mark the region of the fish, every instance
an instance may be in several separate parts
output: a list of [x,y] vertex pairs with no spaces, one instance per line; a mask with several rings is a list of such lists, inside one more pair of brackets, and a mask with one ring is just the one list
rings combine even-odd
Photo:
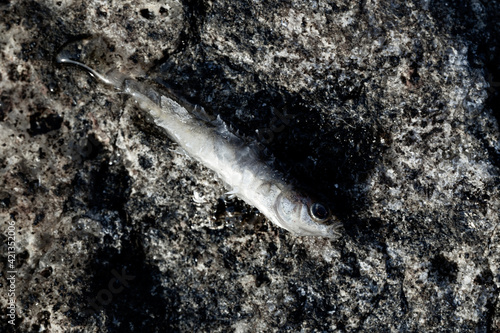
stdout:
[[218,117],[208,121],[203,108],[199,106],[186,107],[184,102],[179,103],[168,93],[160,91],[158,87],[140,81],[119,69],[111,69],[104,74],[90,67],[68,52],[63,50],[57,54],[56,61],[61,64],[73,65],[85,70],[93,77],[106,85],[113,87],[120,92],[129,95],[154,123],[164,131],[190,157],[212,170],[229,190],[229,194],[236,196],[255,208],[271,222],[297,236],[315,236],[336,239],[340,237],[341,222],[334,216],[326,205],[299,190],[286,181],[286,177],[261,158],[256,145],[249,144],[240,136],[236,134]]

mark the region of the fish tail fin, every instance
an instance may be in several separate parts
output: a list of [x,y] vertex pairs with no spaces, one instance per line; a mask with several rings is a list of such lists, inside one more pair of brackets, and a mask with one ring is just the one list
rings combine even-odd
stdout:
[[104,74],[84,63],[86,58],[96,58],[96,54],[105,53],[105,50],[103,38],[99,37],[95,37],[93,38],[85,38],[75,41],[71,41],[63,46],[55,58],[56,62],[60,64],[69,64],[77,66],[87,71],[89,74],[105,84],[114,86],[119,89],[121,89],[123,84],[127,77],[116,69],[113,69]]

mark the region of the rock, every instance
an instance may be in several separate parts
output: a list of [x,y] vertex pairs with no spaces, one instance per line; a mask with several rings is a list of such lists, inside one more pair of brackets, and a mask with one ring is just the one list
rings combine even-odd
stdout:
[[[51,2],[15,0],[0,2],[0,217],[2,222],[1,285],[16,288],[16,326],[4,319],[1,331],[100,332],[352,332],[359,331],[386,332],[500,332],[499,166],[500,60],[499,2],[391,1],[288,1],[267,3],[258,1],[140,1],[108,2],[78,0]],[[170,89],[221,118],[249,140],[256,141],[295,184],[326,198],[334,214],[343,222],[343,237],[337,240],[296,237],[272,225],[244,202],[223,196],[225,189],[211,171],[176,151],[175,144],[144,117],[130,99],[100,84],[80,69],[56,64],[54,58],[66,43],[88,36],[100,36],[109,44],[104,53],[92,55],[97,65],[117,68],[164,83]],[[11,269],[9,259],[10,230],[15,230],[16,258]],[[3,317],[8,318],[10,297],[4,288],[0,301]]]

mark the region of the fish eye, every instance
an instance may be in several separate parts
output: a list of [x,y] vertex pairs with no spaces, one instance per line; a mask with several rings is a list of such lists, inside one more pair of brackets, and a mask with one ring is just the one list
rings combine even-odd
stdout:
[[326,222],[330,217],[330,210],[322,204],[320,203],[314,203],[310,206],[309,210],[310,216],[316,221],[322,223]]

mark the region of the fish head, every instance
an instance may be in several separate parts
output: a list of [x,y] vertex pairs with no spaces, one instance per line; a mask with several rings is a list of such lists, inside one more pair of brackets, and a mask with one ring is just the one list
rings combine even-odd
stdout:
[[273,214],[276,219],[275,223],[300,236],[316,236],[332,238],[336,238],[340,237],[339,229],[342,225],[331,213],[330,209],[324,204],[308,196],[305,196],[295,191],[282,191],[277,197],[274,203]]

